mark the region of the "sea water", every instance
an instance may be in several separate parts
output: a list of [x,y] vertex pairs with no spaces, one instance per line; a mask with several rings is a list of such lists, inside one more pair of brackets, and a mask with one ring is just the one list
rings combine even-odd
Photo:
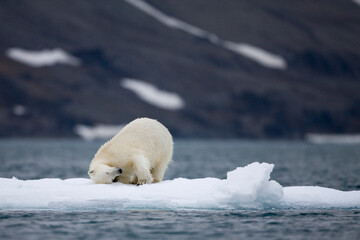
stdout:
[[[284,141],[184,140],[175,140],[174,162],[169,166],[163,185],[143,186],[137,187],[119,185],[103,186],[97,190],[102,196],[90,196],[93,187],[86,174],[91,159],[102,142],[86,142],[79,140],[0,140],[0,178],[9,184],[0,186],[0,239],[13,239],[17,238],[36,239],[50,238],[55,239],[75,238],[82,239],[134,239],[138,238],[151,239],[266,239],[340,239],[360,239],[360,233],[360,199],[357,194],[360,190],[360,145],[315,145],[303,142]],[[264,198],[258,197],[265,192],[263,186],[272,191]],[[156,191],[161,192],[163,199],[150,199],[156,196]],[[233,172],[232,182],[228,182],[229,176],[228,172]],[[195,200],[184,197],[198,194]],[[292,198],[284,205],[284,196]],[[276,182],[274,187],[268,186],[268,182]],[[263,204],[270,198],[271,205]],[[347,197],[342,194],[357,193]],[[187,189],[196,190],[192,195]],[[114,199],[109,198],[114,191]],[[122,193],[126,193],[129,197],[125,198]],[[250,175],[241,180],[246,173]],[[239,167],[240,172],[233,171]],[[178,189],[187,186],[184,190]]]

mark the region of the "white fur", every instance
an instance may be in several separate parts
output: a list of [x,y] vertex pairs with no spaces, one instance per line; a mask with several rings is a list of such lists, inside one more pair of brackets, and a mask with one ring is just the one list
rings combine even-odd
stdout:
[[[173,150],[173,142],[172,137],[167,128],[157,121],[149,118],[140,118],[131,122],[127,125],[116,135],[99,149],[91,163],[88,173],[94,183],[110,183],[114,181],[119,181],[128,184],[138,184],[153,183],[162,181],[164,175],[168,165],[172,158]],[[122,169],[122,174],[119,174],[118,168]]]

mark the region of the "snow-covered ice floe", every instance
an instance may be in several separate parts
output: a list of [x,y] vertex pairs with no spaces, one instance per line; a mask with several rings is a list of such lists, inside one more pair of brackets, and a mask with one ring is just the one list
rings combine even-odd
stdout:
[[94,126],[90,126],[79,124],[77,125],[76,125],[74,129],[75,133],[85,140],[93,140],[100,139],[102,140],[111,138],[119,132],[126,125],[114,125],[98,124]]
[[207,31],[198,27],[185,22],[181,20],[168,15],[162,12],[148,3],[142,0],[124,0],[127,2],[155,19],[166,26],[171,28],[180,30],[196,37],[208,40],[210,43],[246,57],[264,66],[269,68],[280,69],[284,69],[288,66],[284,58],[278,55],[269,52],[263,49],[251,45],[246,43],[238,43],[225,40],[221,39],[215,34]]
[[32,67],[38,67],[51,66],[57,64],[65,64],[73,66],[79,66],[81,62],[79,59],[71,55],[63,50],[58,48],[54,49],[47,49],[38,51],[34,51],[17,48],[11,48],[6,51],[6,55],[10,58],[21,63],[28,65]]
[[126,78],[121,80],[120,84],[123,87],[134,92],[138,97],[146,102],[159,108],[162,108],[168,110],[177,110],[182,109],[185,105],[185,101],[176,93],[165,91],[159,89],[155,86],[146,82],[135,79]]
[[105,185],[92,183],[90,179],[79,178],[62,180],[58,179],[20,180],[16,178],[0,178],[0,210],[25,210],[30,209],[49,210],[112,210],[135,209],[223,209],[227,210],[248,209],[281,209],[304,208],[308,209],[317,208],[360,208],[360,191],[351,191],[347,192],[321,187],[283,187],[275,181],[270,179],[270,175],[273,169],[273,164],[255,162],[244,167],[239,167],[233,171],[227,173],[227,179],[212,178],[192,179],[179,178],[165,181],[159,183],[139,186],[116,183]]
[[305,137],[306,141],[316,144],[360,144],[360,134],[307,134]]

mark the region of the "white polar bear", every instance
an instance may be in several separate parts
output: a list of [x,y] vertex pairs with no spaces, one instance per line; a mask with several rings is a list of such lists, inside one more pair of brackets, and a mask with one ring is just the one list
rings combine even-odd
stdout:
[[162,181],[164,175],[168,165],[172,161],[173,147],[173,142],[172,137],[167,128],[157,121],[149,118],[140,118],[131,122],[127,125],[116,135],[110,140],[100,147],[90,165],[88,173],[94,183],[98,183],[107,184],[119,181],[126,184],[135,184],[139,185],[147,183],[154,183]]

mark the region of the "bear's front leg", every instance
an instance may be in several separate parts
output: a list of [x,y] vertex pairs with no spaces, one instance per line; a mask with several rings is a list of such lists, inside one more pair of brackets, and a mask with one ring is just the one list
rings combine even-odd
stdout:
[[152,176],[150,172],[150,163],[148,159],[145,156],[141,155],[136,155],[134,159],[133,166],[135,174],[137,178],[137,185],[148,184],[153,182],[153,180]]

